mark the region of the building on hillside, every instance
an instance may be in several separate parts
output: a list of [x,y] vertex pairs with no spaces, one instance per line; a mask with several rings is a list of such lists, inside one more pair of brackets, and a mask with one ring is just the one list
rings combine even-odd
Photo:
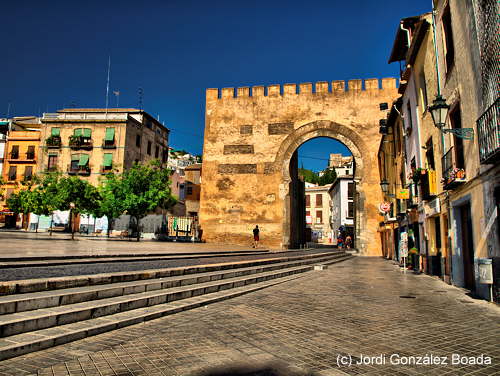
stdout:
[[382,135],[378,153],[379,170],[381,186],[384,196],[382,202],[378,204],[379,213],[383,216],[383,220],[379,225],[379,232],[381,237],[382,251],[383,257],[393,260],[401,261],[399,246],[399,242],[401,238],[401,233],[407,231],[403,223],[406,215],[406,206],[411,206],[418,203],[418,197],[410,196],[409,200],[405,203],[406,200],[396,197],[399,188],[406,186],[406,175],[405,146],[403,121],[400,115],[402,103],[402,99],[400,98],[391,104],[385,125],[380,127],[380,132]]
[[[16,213],[12,213],[7,205],[7,200],[12,193],[16,192],[22,187],[22,183],[29,181],[36,172],[39,159],[40,131],[40,122],[38,117],[16,117],[10,120],[9,129],[5,146],[2,178],[5,183],[3,186],[4,195],[0,202],[0,209],[3,213],[2,220],[6,227],[15,227],[18,219]],[[22,226],[27,228],[28,221],[26,216],[22,222]]]
[[[353,180],[353,176],[339,176],[328,190],[330,206],[329,220],[330,224],[331,232],[329,236],[334,244],[337,244],[337,238],[340,231],[343,231],[345,236],[350,235],[353,240],[355,232],[354,225],[355,210],[354,203],[355,184]],[[355,245],[353,242],[353,248]]]
[[199,213],[200,205],[201,181],[202,177],[202,163],[197,163],[186,167],[185,170],[185,180],[184,184],[185,194],[185,199],[186,215],[193,217],[198,217]]
[[330,211],[330,197],[328,193],[330,185],[320,186],[306,186],[305,189],[306,223],[306,227],[311,233],[310,239],[314,242],[327,243],[333,242],[331,236],[332,234],[329,217]]
[[170,186],[172,195],[177,199],[177,202],[171,210],[173,215],[178,216],[186,216],[185,195],[185,178],[184,174],[181,175],[179,170],[172,170],[170,181],[171,181]]
[[92,184],[97,185],[101,176],[111,171],[121,172],[131,167],[134,163],[143,162],[153,159],[157,159],[166,164],[168,159],[168,151],[169,131],[166,127],[143,110],[114,108],[108,109],[63,109],[56,113],[44,114],[42,120],[42,148],[39,173],[56,170],[69,175],[76,175],[88,180]]
[[352,176],[354,173],[354,160],[352,156],[343,156],[340,154],[331,153],[329,157],[329,168],[334,168],[337,176]]

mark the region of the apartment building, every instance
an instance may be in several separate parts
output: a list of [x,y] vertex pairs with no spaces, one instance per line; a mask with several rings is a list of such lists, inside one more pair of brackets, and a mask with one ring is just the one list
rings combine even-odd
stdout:
[[165,163],[168,159],[168,151],[169,131],[166,127],[143,110],[125,108],[99,109],[88,108],[78,109],[62,109],[56,113],[45,113],[41,120],[43,125],[41,135],[41,143],[44,147],[40,157],[39,172],[56,171],[71,175],[77,175],[88,180],[91,184],[97,185],[101,176],[112,171],[119,173],[131,167],[134,163],[147,161],[153,159],[158,159]]
[[[355,191],[355,187],[352,174],[351,176],[339,176],[331,186],[328,191],[330,206],[329,218],[331,233],[329,237],[335,245],[338,236],[341,229],[354,240],[355,228],[354,230],[355,207],[355,202],[354,197]],[[352,244],[353,248],[356,244]]]
[[314,186],[306,182],[305,193],[306,219],[306,228],[310,235],[305,238],[322,243],[332,243],[332,229],[330,225],[329,214],[330,216],[330,196],[328,192],[331,185],[319,186]]

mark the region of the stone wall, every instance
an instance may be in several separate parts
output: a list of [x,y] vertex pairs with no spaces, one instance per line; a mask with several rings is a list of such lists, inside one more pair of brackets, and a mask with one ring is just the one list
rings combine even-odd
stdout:
[[262,245],[273,248],[289,248],[292,242],[291,225],[292,208],[294,204],[290,198],[290,161],[294,153],[301,144],[315,137],[331,137],[343,142],[351,151],[355,159],[358,196],[358,242],[364,255],[380,255],[380,246],[376,231],[380,219],[377,207],[382,198],[378,176],[377,152],[379,143],[378,122],[384,116],[379,110],[379,103],[390,102],[397,97],[396,80],[392,78],[385,78],[380,89],[378,79],[350,80],[346,86],[344,81],[310,83],[260,86],[236,88],[208,89],[206,95],[206,118],[200,220],[205,239],[212,242],[225,242],[250,245],[252,241],[252,230],[257,223],[261,229]]

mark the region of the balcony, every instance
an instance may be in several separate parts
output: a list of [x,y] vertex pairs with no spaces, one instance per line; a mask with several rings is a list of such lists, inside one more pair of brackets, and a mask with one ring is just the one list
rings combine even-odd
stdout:
[[100,173],[104,175],[107,174],[112,173],[113,171],[113,170],[112,166],[106,166],[102,165],[100,168]]
[[61,140],[60,136],[51,136],[46,139],[46,147],[49,149],[56,149],[61,147]]
[[466,174],[464,168],[458,168],[455,166],[454,159],[453,146],[448,151],[442,158],[443,178],[442,177],[443,190],[452,190],[465,183],[466,181]]
[[11,163],[35,163],[36,161],[35,153],[33,152],[28,152],[23,155],[25,156],[18,154],[20,153],[9,153],[8,156],[7,160]]
[[91,150],[93,147],[93,142],[91,138],[88,138],[80,136],[71,136],[69,140],[69,145],[72,150],[77,150],[81,149],[86,150]]
[[68,175],[73,175],[88,176],[91,174],[91,170],[90,166],[87,165],[83,166],[76,166],[68,165],[67,171]]
[[426,174],[422,174],[420,177],[420,181],[422,196],[423,200],[427,200],[428,201],[433,199],[437,195],[436,174],[436,170],[428,169]]
[[481,164],[494,164],[500,162],[500,97],[498,97],[494,103],[485,111],[477,121],[477,127],[480,161]]
[[107,140],[103,141],[102,148],[105,149],[116,149],[116,143],[114,139],[112,140]]

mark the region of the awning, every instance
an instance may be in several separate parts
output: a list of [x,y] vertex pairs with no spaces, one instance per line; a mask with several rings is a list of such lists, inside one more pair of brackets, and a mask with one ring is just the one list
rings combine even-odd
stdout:
[[91,138],[91,129],[89,128],[84,128],[83,131],[83,137],[87,138]]
[[113,154],[111,153],[105,153],[104,155],[104,159],[103,163],[104,167],[111,167],[112,165]]
[[77,165],[82,166],[86,166],[88,164],[89,160],[89,155],[87,154],[81,154],[80,157],[79,164]]
[[51,129],[51,135],[54,136],[60,136],[60,128],[54,127],[52,128]]
[[80,128],[78,128],[74,130],[74,136],[82,136],[82,129]]
[[114,140],[115,132],[115,128],[106,128],[105,139],[105,141],[112,141]]
[[79,161],[80,159],[80,154],[72,154],[71,156],[71,160],[74,161]]

